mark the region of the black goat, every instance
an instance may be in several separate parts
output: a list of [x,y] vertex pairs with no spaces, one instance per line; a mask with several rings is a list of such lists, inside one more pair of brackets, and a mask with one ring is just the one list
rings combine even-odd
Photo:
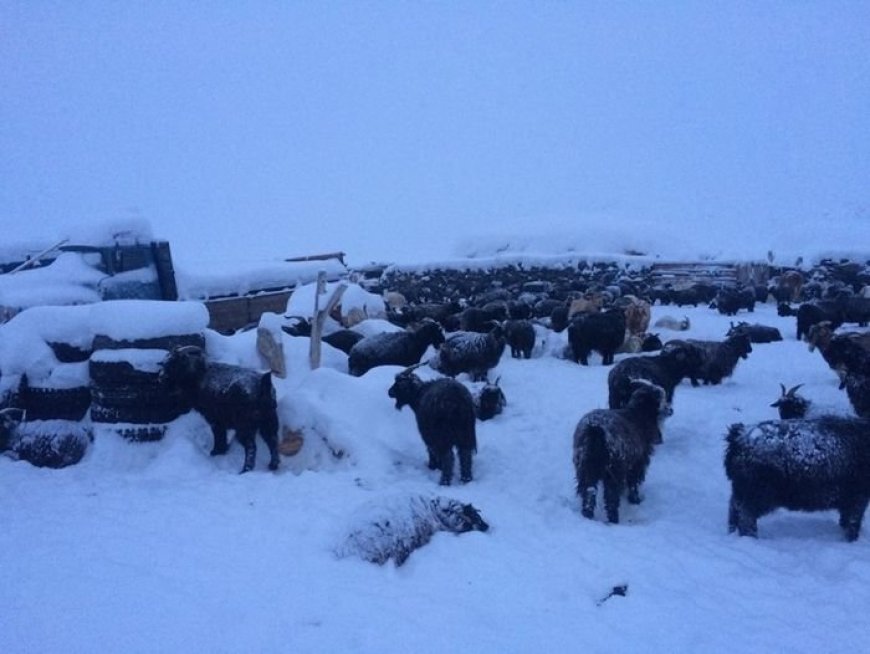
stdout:
[[700,354],[700,364],[688,374],[693,386],[699,386],[699,380],[706,384],[718,385],[725,378],[731,375],[740,359],[747,359],[752,350],[749,334],[743,332],[728,337],[725,341],[708,341],[689,339],[682,341],[669,341],[666,346],[677,343],[696,348]]
[[701,354],[697,348],[677,343],[669,343],[660,354],[652,356],[637,356],[624,359],[617,363],[608,374],[609,405],[611,409],[621,408],[627,405],[631,394],[631,385],[634,380],[644,379],[663,388],[668,402],[673,402],[675,387],[701,364]]
[[365,337],[358,332],[348,329],[340,329],[323,336],[321,340],[349,355],[352,348]]
[[393,384],[388,390],[388,396],[394,399],[397,411],[408,404],[414,412],[419,432],[427,448],[429,456],[428,466],[430,470],[441,469],[440,485],[450,485],[453,476],[454,460],[453,448],[458,449],[461,483],[472,481],[472,456],[476,449],[476,419],[472,395],[466,387],[453,379],[445,378],[424,382],[409,369],[397,374]]
[[820,300],[822,301],[804,303],[800,305],[794,314],[796,317],[796,337],[798,341],[807,336],[811,326],[824,321],[830,321],[833,330],[842,325],[844,321],[843,312],[838,302],[831,300]]
[[446,375],[453,377],[464,372],[468,373],[473,381],[485,381],[488,375],[488,371],[498,364],[504,351],[506,343],[501,326],[497,323],[491,323],[491,331],[486,334],[462,331],[449,335],[441,345],[433,367]]
[[742,321],[735,324],[733,322],[725,336],[729,337],[743,333],[748,335],[751,343],[767,343],[781,341],[784,339],[779,330],[776,328],[759,324],[750,324]]
[[361,376],[374,367],[389,365],[410,366],[418,363],[429,346],[439,346],[444,340],[444,334],[439,324],[430,319],[425,319],[412,331],[379,333],[363,338],[350,349],[348,361],[349,373],[354,376]]
[[486,383],[477,393],[473,395],[475,411],[476,415],[479,420],[484,421],[491,419],[502,412],[507,403],[506,398],[499,384],[499,379],[494,383]]
[[849,400],[856,414],[860,417],[870,419],[870,373],[854,372],[847,372],[842,384],[845,388]]
[[717,309],[720,314],[731,316],[736,315],[740,309],[744,308],[751,312],[755,310],[754,309],[756,298],[754,290],[750,288],[728,288],[727,287],[719,290],[714,301]]
[[207,362],[204,351],[195,345],[174,348],[163,361],[160,382],[181,390],[186,404],[200,413],[210,425],[214,440],[211,456],[225,454],[228,449],[227,431],[232,429],[245,451],[242,473],[252,470],[255,464],[257,431],[269,447],[270,457],[269,470],[276,470],[280,463],[278,448],[278,424],[276,400],[270,372],[262,373],[235,365]]
[[751,425],[735,424],[730,427],[726,438],[725,471],[732,485],[728,522],[729,531],[738,531],[741,536],[757,536],[757,519],[780,507],[799,511],[839,510],[839,523],[849,542],[858,538],[864,513],[870,498],[870,422],[862,419],[830,416],[820,418],[767,421]]
[[605,508],[608,522],[618,523],[620,499],[623,491],[628,490],[627,500],[634,504],[641,503],[639,488],[645,477],[655,443],[659,441],[661,421],[671,412],[663,388],[642,380],[637,380],[631,383],[631,395],[625,407],[620,409],[599,409],[591,411],[582,417],[575,430],[573,440],[573,460],[577,482],[576,491],[581,500],[581,511],[584,518],[593,518],[596,502],[598,485],[603,483]]
[[508,320],[504,324],[504,331],[507,343],[510,348],[512,357],[530,359],[535,344],[536,334],[532,322],[525,319]]
[[441,531],[458,534],[473,531],[485,532],[490,528],[474,506],[441,496],[403,495],[368,504],[355,510],[353,522],[347,534],[334,550],[337,557],[358,556],[367,561],[381,565],[392,559],[397,567],[402,565],[412,552],[429,542],[435,534]]
[[577,314],[571,321],[568,327],[568,338],[575,362],[588,366],[588,357],[593,350],[602,355],[602,365],[611,365],[614,361],[614,355],[623,343],[625,339],[626,326],[625,315],[621,309],[613,308],[599,313]]
[[778,409],[780,419],[805,418],[810,405],[810,401],[796,392],[803,384],[799,384],[787,390],[784,384],[780,384],[782,391],[781,396],[774,402],[770,406]]

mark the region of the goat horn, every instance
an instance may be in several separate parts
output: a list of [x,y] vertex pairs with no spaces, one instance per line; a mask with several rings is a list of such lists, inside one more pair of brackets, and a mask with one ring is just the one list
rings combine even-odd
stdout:
[[795,392],[802,386],[805,384],[801,383],[790,389],[786,394],[789,397],[793,397]]

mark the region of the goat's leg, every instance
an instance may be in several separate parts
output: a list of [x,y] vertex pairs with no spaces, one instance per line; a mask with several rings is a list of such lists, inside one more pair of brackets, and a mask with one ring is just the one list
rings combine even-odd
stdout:
[[261,429],[260,432],[270,452],[270,456],[269,469],[274,471],[280,466],[280,457],[278,449],[278,437],[277,430],[274,430],[270,429]]
[[611,479],[604,479],[604,504],[608,522],[615,524],[619,524],[619,511],[620,497],[622,489],[619,483]]
[[433,470],[439,469],[440,465],[440,460],[439,455],[433,447],[427,447],[429,457],[428,464],[428,469]]
[[473,480],[472,469],[472,450],[467,448],[462,448],[457,452],[459,453],[460,475],[460,481],[463,483],[467,483]]
[[227,428],[222,425],[216,425],[211,425],[213,436],[213,447],[210,453],[211,456],[227,454],[228,449]]
[[244,473],[254,469],[255,465],[256,449],[256,440],[255,442],[256,432],[254,429],[238,429],[236,433],[237,440],[243,445],[245,455],[243,467],[240,473]]
[[728,522],[728,529],[729,533],[732,533],[738,529],[738,516],[739,514],[736,501],[732,493],[729,503]]
[[583,488],[580,490],[581,502],[581,514],[588,519],[593,519],[597,498],[597,486],[589,486]]
[[757,515],[747,507],[745,503],[738,500],[732,495],[729,514],[729,521],[733,518],[738,532],[740,536],[744,536],[757,537]]
[[441,476],[439,484],[443,486],[449,486],[451,483],[453,475],[454,461],[454,456],[452,447],[448,447],[440,452],[440,462]]
[[868,504],[868,498],[860,498],[846,506],[840,508],[840,518],[839,523],[844,532],[847,541],[852,542],[858,539],[861,528],[862,520]]

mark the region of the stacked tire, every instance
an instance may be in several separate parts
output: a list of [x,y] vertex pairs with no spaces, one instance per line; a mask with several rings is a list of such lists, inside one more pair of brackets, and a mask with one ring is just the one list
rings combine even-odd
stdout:
[[179,392],[160,382],[160,365],[170,350],[177,346],[195,345],[204,348],[204,337],[199,333],[130,340],[114,339],[105,335],[97,335],[94,340],[94,351],[89,360],[91,421],[108,425],[130,441],[154,441],[162,438],[169,423],[190,409]]

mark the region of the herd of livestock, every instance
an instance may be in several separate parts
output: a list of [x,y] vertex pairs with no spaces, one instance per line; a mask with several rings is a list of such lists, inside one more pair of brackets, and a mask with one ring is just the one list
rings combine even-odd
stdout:
[[[723,340],[671,339],[663,343],[651,322],[651,304],[708,306],[727,316],[752,312],[757,302],[777,302],[779,315],[795,316],[795,335],[817,349],[840,378],[856,416],[813,415],[809,401],[793,389],[784,388],[777,405],[782,419],[750,425],[734,424],[728,432],[725,468],[732,485],[729,527],[743,535],[756,535],[758,518],[780,507],[796,510],[836,509],[847,540],[856,540],[870,496],[870,332],[840,329],[846,324],[865,328],[870,320],[870,269],[860,264],[827,261],[808,271],[776,270],[768,283],[735,285],[710,280],[678,285],[652,279],[647,273],[614,264],[585,265],[573,268],[525,270],[515,267],[491,271],[429,271],[425,274],[388,271],[379,281],[388,320],[402,329],[366,335],[349,323],[327,331],[322,340],[347,353],[348,373],[359,377],[377,366],[403,366],[387,393],[398,409],[409,405],[428,453],[428,468],[440,471],[440,484],[451,485],[457,455],[460,482],[472,482],[477,422],[495,417],[506,403],[498,381],[488,377],[507,349],[514,358],[530,358],[543,333],[566,332],[568,345],[562,356],[587,366],[594,351],[608,370],[608,408],[591,411],[579,420],[573,438],[573,459],[582,516],[593,518],[600,489],[607,521],[618,523],[621,497],[635,504],[656,445],[662,441],[662,422],[671,414],[674,391],[684,379],[694,385],[722,383],[751,352],[753,343],[783,340],[777,329],[741,321],[733,325]],[[270,448],[270,469],[280,465],[276,403],[270,375],[209,360],[201,346],[185,345],[167,353],[158,379],[185,410],[199,410],[213,430],[215,455],[227,452],[227,431],[233,431],[245,450],[244,472],[254,467],[257,432]],[[22,449],[13,414],[4,408],[0,430],[0,449]],[[304,317],[288,321],[283,329],[292,336],[310,336],[311,325]],[[657,327],[687,331],[688,319],[666,317]],[[427,364],[441,375],[425,382],[415,370]]]

